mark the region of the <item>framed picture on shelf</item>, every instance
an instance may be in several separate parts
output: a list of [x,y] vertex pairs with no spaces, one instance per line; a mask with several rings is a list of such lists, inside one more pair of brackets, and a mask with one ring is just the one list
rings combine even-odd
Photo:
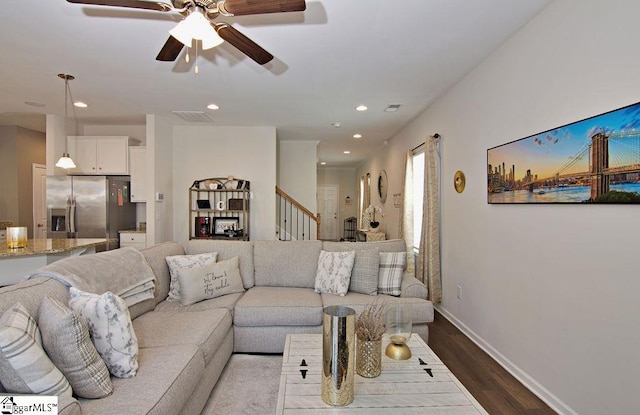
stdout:
[[211,209],[210,201],[207,199],[198,199],[197,202],[198,209]]
[[225,231],[232,230],[239,230],[239,217],[213,217],[213,235],[225,235]]

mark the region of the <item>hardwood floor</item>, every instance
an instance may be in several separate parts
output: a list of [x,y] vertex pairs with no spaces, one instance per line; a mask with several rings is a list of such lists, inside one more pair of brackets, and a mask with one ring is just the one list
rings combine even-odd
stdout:
[[520,383],[449,321],[436,311],[434,322],[429,327],[429,345],[451,371],[480,403],[490,415],[555,415],[556,413]]

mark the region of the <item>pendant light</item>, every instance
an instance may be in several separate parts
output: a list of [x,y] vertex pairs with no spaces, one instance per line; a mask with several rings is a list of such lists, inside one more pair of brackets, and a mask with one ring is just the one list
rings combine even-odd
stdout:
[[74,162],[71,158],[68,152],[68,141],[67,137],[68,133],[68,108],[67,110],[68,97],[71,97],[71,93],[69,85],[69,81],[74,79],[74,76],[67,74],[58,74],[58,78],[59,77],[65,80],[65,99],[64,103],[65,113],[65,125],[64,132],[65,146],[65,150],[62,156],[54,166],[66,169],[76,168],[76,166]]

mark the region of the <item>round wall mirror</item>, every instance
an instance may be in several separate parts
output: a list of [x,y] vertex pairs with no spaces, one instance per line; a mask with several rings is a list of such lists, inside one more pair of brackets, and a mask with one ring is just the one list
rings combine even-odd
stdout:
[[385,203],[387,198],[388,183],[387,178],[387,174],[385,170],[381,170],[379,174],[378,181],[378,190],[379,198],[381,203]]

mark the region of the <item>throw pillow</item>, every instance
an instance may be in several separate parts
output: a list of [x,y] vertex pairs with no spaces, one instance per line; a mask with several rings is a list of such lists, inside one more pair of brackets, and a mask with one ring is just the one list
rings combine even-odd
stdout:
[[52,361],[70,383],[74,393],[79,397],[92,399],[105,397],[112,393],[113,387],[107,367],[97,351],[91,340],[88,325],[85,319],[54,299],[45,296],[39,309],[38,325],[41,331],[44,348]]
[[72,396],[72,390],[67,380],[51,361],[43,349],[41,335],[36,323],[22,304],[18,303],[6,310],[0,319],[0,377],[7,392],[28,394],[63,395]]
[[378,291],[379,294],[385,294],[395,296],[400,296],[403,272],[406,261],[406,252],[380,252]]
[[182,268],[177,270],[178,278],[181,289],[181,294],[180,301],[183,307],[203,300],[217,297],[229,294],[243,292],[244,289],[239,269],[239,257],[234,257],[228,260],[222,261],[215,263],[211,263],[198,267]]
[[355,250],[355,260],[351,276],[349,291],[371,295],[376,295],[378,286],[379,274],[379,268],[380,258],[378,249],[369,249],[365,250]]
[[179,301],[181,296],[181,291],[178,276],[178,270],[185,268],[189,268],[200,267],[207,264],[214,263],[217,261],[218,252],[213,252],[209,253],[204,253],[192,255],[178,255],[165,257],[170,273],[170,288],[168,296],[168,301]]
[[314,291],[318,293],[328,293],[343,296],[348,292],[352,271],[355,259],[355,251],[335,252],[329,252],[322,250],[320,253],[315,281],[315,286]]
[[109,371],[113,376],[121,378],[130,378],[136,375],[138,367],[138,342],[132,326],[130,315],[126,304],[123,299],[108,291],[101,295],[83,292],[74,287],[70,287],[69,307],[87,321],[93,342],[98,352],[106,364]]

